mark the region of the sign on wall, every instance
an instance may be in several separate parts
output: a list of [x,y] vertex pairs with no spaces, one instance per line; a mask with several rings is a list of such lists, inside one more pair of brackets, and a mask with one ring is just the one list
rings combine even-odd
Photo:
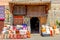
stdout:
[[4,20],[5,18],[5,6],[0,6],[0,20]]

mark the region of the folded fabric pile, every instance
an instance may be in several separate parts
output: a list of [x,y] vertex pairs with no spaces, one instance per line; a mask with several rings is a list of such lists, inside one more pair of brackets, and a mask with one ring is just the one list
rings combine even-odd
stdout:
[[47,25],[42,25],[42,29],[41,32],[42,36],[52,36],[53,35],[53,31],[52,27],[51,27]]

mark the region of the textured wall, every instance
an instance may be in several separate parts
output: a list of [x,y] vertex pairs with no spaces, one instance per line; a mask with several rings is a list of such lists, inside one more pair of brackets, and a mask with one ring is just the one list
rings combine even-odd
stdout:
[[48,13],[48,20],[52,26],[53,23],[53,25],[56,24],[56,20],[58,20],[60,23],[60,4],[58,3],[54,4],[56,3],[51,3],[51,8]]
[[0,5],[9,5],[9,1],[12,1],[10,0],[0,0]]

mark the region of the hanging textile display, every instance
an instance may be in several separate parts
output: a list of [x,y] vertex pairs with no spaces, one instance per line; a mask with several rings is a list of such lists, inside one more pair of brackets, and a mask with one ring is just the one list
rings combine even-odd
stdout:
[[5,18],[5,6],[0,6],[0,20],[4,20]]
[[25,16],[24,17],[24,24],[27,24],[27,26],[30,26],[30,18]]
[[23,24],[23,16],[14,16],[14,25],[19,25]]
[[7,9],[5,12],[5,22],[9,22],[9,11]]
[[8,24],[12,25],[13,23],[13,17],[12,13],[9,13],[11,12],[7,9],[5,12],[5,24],[7,24],[8,26]]
[[9,17],[9,22],[11,26],[13,23],[13,16],[10,12]]
[[24,24],[27,24],[28,28],[27,26],[29,33],[31,29],[30,28],[30,18],[25,16],[24,17]]

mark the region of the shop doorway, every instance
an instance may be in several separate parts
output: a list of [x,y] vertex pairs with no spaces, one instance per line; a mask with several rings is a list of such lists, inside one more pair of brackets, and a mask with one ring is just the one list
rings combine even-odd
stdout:
[[31,33],[39,33],[39,21],[38,17],[33,17],[30,19],[31,29]]

